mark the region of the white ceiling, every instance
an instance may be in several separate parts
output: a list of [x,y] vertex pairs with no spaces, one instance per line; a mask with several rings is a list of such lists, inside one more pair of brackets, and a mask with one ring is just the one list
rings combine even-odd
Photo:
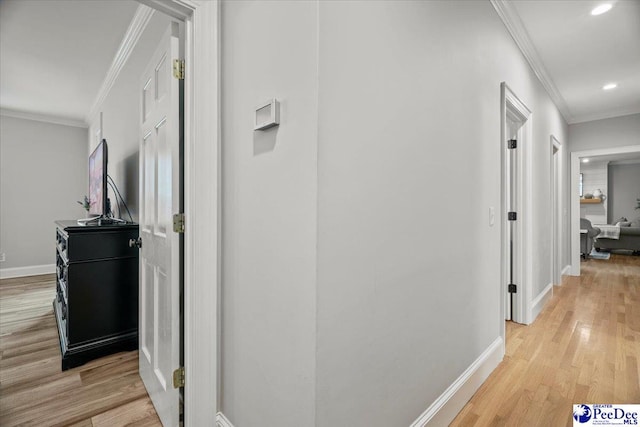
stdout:
[[[640,0],[608,0],[552,1],[520,0],[509,2],[516,10],[542,63],[566,104],[565,119],[573,123],[636,113],[640,113]],[[614,7],[608,12],[595,17],[590,14],[591,9],[603,3],[611,3]],[[610,82],[618,82],[618,88],[608,91],[602,90],[602,86]]]
[[74,120],[83,121],[98,93],[107,72],[138,6],[138,2],[119,0],[66,1],[36,0],[0,0],[0,107],[15,111]]
[[[135,13],[138,2],[126,0],[0,0],[0,105],[1,109],[83,121],[96,97],[121,41]],[[591,9],[603,1],[582,0],[578,1],[502,0],[516,12],[525,28],[525,35],[533,45],[551,87],[557,89],[559,108],[569,123],[573,123],[640,112],[640,0],[613,0],[614,6],[611,11],[596,17],[590,15]],[[610,81],[618,82],[619,88],[604,92],[601,86]]]

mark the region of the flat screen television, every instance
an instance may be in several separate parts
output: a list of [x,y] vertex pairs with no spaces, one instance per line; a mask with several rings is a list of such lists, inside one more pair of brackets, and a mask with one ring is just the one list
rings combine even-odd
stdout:
[[89,157],[89,204],[90,202],[89,215],[108,216],[107,191],[107,164],[108,156],[107,141],[103,139]]

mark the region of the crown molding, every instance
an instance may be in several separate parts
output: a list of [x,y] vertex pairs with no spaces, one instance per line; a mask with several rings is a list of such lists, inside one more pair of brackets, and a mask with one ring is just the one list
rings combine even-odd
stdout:
[[640,114],[640,108],[630,108],[632,109],[617,110],[603,113],[591,114],[587,114],[573,117],[572,121],[568,122],[568,124],[575,124],[593,121],[615,118],[620,117],[637,114]]
[[0,115],[10,117],[49,123],[60,125],[82,128],[88,128],[88,125],[82,120],[51,115],[15,110],[4,108],[0,108]]
[[155,11],[150,7],[140,4],[137,9],[118,49],[97,95],[85,119],[87,125],[94,118],[113,86],[117,78],[127,61]]
[[570,111],[566,102],[560,93],[539,56],[522,21],[509,0],[490,0],[497,13],[537,77],[566,121],[571,124],[574,119]]

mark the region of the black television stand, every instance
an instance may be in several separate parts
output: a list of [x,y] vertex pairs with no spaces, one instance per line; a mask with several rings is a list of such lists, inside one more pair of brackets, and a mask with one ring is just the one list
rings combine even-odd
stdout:
[[53,303],[58,329],[62,359],[62,371],[78,366],[90,360],[120,351],[133,350],[138,347],[138,271],[139,249],[129,247],[129,240],[138,238],[138,225],[130,223],[125,225],[115,224],[98,226],[94,224],[78,225],[76,221],[56,221],[56,268],[57,272],[56,297]]

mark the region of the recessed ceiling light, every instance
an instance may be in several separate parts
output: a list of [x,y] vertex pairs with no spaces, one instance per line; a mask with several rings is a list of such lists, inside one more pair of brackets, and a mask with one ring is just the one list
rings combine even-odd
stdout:
[[609,90],[613,89],[617,87],[617,83],[608,83],[601,88],[604,90]]
[[609,11],[612,7],[612,5],[608,3],[606,3],[600,5],[591,10],[591,15],[595,16],[603,14]]
[[583,158],[582,161],[584,163],[588,163],[589,161],[589,159],[587,158]]

